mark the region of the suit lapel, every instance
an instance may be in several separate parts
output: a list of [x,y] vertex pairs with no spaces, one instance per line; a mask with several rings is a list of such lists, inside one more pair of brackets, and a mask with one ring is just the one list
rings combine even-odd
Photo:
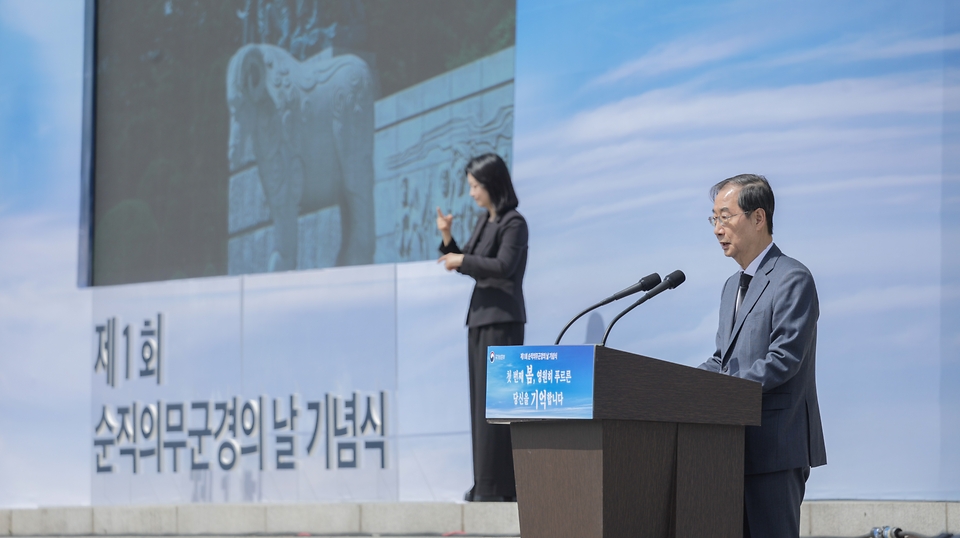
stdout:
[[[777,246],[773,245],[751,281],[740,307],[732,324],[731,332],[722,355],[725,361],[737,338],[745,320],[767,288],[770,283],[769,273],[773,270],[781,253]],[[729,318],[734,316],[736,296],[739,288],[738,278],[735,285],[727,287],[731,290],[724,294],[723,301],[728,304],[726,312],[729,312]]]
[[721,303],[720,308],[722,325],[728,329],[724,334],[724,338],[721,348],[723,352],[721,356],[726,358],[726,353],[732,342],[732,330],[734,322],[734,314],[737,291],[736,276],[730,278],[725,286],[721,299]]
[[467,243],[462,250],[467,254],[472,254],[476,251],[484,225],[488,217],[488,213],[484,212],[484,214],[478,219],[473,232]]

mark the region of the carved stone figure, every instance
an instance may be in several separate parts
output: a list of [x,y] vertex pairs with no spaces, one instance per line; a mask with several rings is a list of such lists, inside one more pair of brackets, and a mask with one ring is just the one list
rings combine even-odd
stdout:
[[374,222],[373,184],[374,87],[370,69],[362,59],[352,55],[329,57],[321,53],[301,62],[279,47],[266,44],[250,44],[242,47],[231,59],[227,73],[227,99],[231,114],[229,157],[231,173],[256,166],[273,223],[274,247],[268,265],[270,271],[296,269],[298,257],[298,216],[338,204],[341,221],[341,240],[336,265],[372,264],[376,242]]

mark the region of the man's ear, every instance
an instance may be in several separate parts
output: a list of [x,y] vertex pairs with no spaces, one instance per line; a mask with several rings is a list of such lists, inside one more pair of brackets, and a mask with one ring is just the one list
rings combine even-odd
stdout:
[[755,226],[759,227],[762,225],[766,229],[766,216],[764,208],[758,208],[753,211],[752,216],[753,221]]

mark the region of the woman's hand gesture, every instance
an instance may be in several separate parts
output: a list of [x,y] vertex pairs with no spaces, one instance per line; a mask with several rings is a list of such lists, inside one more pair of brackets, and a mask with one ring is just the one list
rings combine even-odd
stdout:
[[455,253],[450,253],[442,255],[438,260],[437,263],[443,263],[446,270],[451,271],[455,270],[462,266],[464,255]]
[[448,245],[452,239],[451,231],[453,216],[452,214],[444,215],[439,207],[437,207],[437,227],[442,236],[444,245]]

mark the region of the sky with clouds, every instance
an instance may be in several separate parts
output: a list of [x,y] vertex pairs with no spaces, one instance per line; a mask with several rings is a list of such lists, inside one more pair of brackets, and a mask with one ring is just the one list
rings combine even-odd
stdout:
[[[539,2],[518,3],[515,174],[522,211],[531,223],[528,342],[548,342],[570,314],[650,271],[685,270],[688,282],[624,317],[612,332],[608,345],[694,366],[712,352],[720,288],[737,266],[723,257],[705,219],[711,210],[708,188],[719,179],[746,172],[766,174],[778,196],[774,237],[780,247],[812,269],[822,303],[818,347],[818,380],[830,465],[814,471],[808,484],[808,498],[925,498],[960,495],[940,474],[939,407],[940,202],[944,51],[960,49],[960,35],[944,35],[942,3],[906,6],[891,2],[856,3],[666,2],[566,2],[554,10]],[[864,449],[865,440],[890,429],[908,435],[915,442]],[[621,307],[607,306],[601,313],[609,321]]]
[[0,410],[0,505],[12,506],[89,504],[90,493],[89,452],[84,445],[66,448],[87,436],[90,390],[88,383],[76,381],[89,379],[85,345],[89,341],[90,295],[76,288],[76,275],[82,84],[83,2],[33,2],[25,0],[1,0],[0,5],[0,67],[7,75],[0,80],[0,260],[0,342]]
[[[767,175],[778,195],[774,238],[783,251],[808,265],[816,279],[821,305],[817,374],[830,465],[812,472],[807,498],[960,498],[956,480],[940,476],[940,205],[943,114],[954,106],[943,102],[944,52],[960,50],[960,34],[944,34],[943,2],[683,2],[518,0],[514,175],[522,211],[531,226],[531,249],[525,286],[528,305],[527,344],[549,343],[571,315],[650,272],[683,269],[688,282],[637,309],[617,324],[608,345],[693,366],[713,352],[720,288],[737,266],[723,257],[705,219],[710,214],[709,186],[720,179],[745,171]],[[0,67],[13,75],[0,78],[0,269],[0,449],[0,506],[90,503],[89,451],[64,448],[63,438],[88,446],[89,387],[74,380],[88,378],[88,349],[92,295],[75,288],[80,157],[83,1],[0,0]],[[462,352],[462,330],[441,338],[433,328],[450,326],[465,308],[470,287],[422,263],[398,269],[399,326],[398,356]],[[583,343],[586,319],[570,329],[564,342]],[[625,305],[610,305],[599,311],[607,322]],[[893,433],[913,442],[877,442]],[[438,304],[435,294],[449,287],[450,300]],[[63,486],[56,491],[41,488],[56,477]],[[443,427],[457,433],[458,418]]]

